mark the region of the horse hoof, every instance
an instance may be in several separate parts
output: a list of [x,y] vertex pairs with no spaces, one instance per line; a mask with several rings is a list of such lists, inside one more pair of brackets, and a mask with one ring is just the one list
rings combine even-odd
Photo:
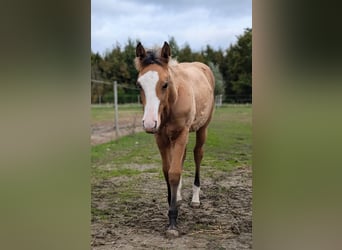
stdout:
[[200,202],[191,202],[191,207],[196,208],[200,207]]
[[175,238],[179,236],[179,234],[178,230],[174,229],[168,229],[166,232],[166,237],[169,238]]

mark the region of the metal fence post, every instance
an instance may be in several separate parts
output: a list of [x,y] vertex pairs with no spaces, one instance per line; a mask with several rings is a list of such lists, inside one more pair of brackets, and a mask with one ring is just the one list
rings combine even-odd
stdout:
[[115,127],[116,135],[117,139],[119,135],[118,116],[118,108],[117,91],[117,81],[114,81],[113,89],[114,93],[114,102],[115,112],[114,121]]

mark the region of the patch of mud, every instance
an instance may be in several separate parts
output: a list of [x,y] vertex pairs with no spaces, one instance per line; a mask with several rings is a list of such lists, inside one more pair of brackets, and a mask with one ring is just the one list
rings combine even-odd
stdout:
[[[183,177],[183,185],[182,192],[183,200],[179,209],[178,225],[181,236],[172,240],[165,238],[165,232],[168,221],[167,214],[168,210],[166,185],[164,179],[158,178],[158,174],[145,172],[133,177],[115,177],[108,180],[97,181],[92,184],[92,223],[91,227],[92,249],[100,250],[115,249],[239,249],[252,249],[252,177],[251,168],[246,166],[237,168],[228,173],[218,171],[213,178],[202,178],[200,198],[201,202],[200,208],[194,208],[190,206],[193,178]],[[136,170],[145,168],[136,166]]]

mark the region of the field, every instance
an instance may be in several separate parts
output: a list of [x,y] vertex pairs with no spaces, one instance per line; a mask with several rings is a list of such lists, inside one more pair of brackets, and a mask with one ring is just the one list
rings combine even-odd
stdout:
[[[91,111],[91,145],[95,145],[105,143],[117,139],[117,137],[114,128],[114,109],[112,105],[93,105]],[[142,112],[142,108],[138,105],[120,105],[119,112],[118,111],[119,121],[120,135],[118,136],[123,136],[129,134],[142,131],[141,125]]]
[[189,141],[183,174],[182,201],[179,211],[178,225],[180,232],[180,237],[173,240],[165,239],[165,230],[168,222],[167,211],[167,188],[162,174],[160,156],[152,135],[140,132],[141,107],[131,106],[120,107],[121,127],[130,127],[124,131],[127,135],[115,140],[110,141],[113,137],[113,112],[111,107],[100,107],[92,108],[92,135],[102,130],[96,127],[107,127],[107,133],[101,143],[92,139],[91,168],[92,202],[91,206],[92,218],[92,249],[191,249],[195,248],[206,249],[252,249],[252,173],[251,169],[252,141],[252,111],[250,105],[228,105],[216,109],[208,131],[208,137],[205,147],[205,152],[201,168],[201,206],[196,209],[190,207],[194,174],[193,150],[195,134],[191,134]]

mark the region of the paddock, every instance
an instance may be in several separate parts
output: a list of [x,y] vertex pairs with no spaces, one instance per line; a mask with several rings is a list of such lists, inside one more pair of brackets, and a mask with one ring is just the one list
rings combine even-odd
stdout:
[[[206,153],[202,162],[202,173],[201,206],[194,211],[190,206],[193,180],[194,176],[194,165],[191,154],[194,142],[194,135],[190,134],[188,150],[189,154],[185,161],[183,176],[182,202],[179,217],[179,223],[180,237],[172,241],[165,238],[165,223],[167,216],[166,188],[161,166],[161,160],[153,137],[143,132],[136,131],[118,139],[92,146],[91,172],[92,198],[92,249],[110,249],[124,247],[128,249],[181,247],[185,248],[236,249],[252,249],[252,182],[251,159],[252,149],[251,145],[252,121],[250,105],[224,105],[215,111],[212,121],[208,129],[208,140],[205,147]],[[112,107],[97,109],[92,107],[92,125],[108,122],[112,119]],[[136,111],[141,113],[141,105],[120,108],[122,117],[133,120]]]

